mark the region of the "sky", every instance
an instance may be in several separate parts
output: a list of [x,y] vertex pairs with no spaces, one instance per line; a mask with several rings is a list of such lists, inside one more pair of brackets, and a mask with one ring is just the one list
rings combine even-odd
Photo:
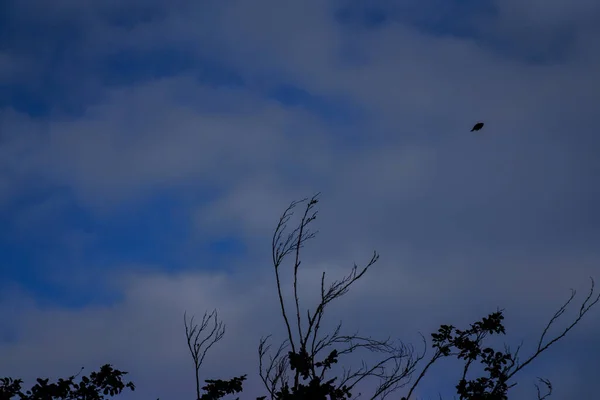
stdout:
[[[600,164],[597,119],[600,89],[600,3],[593,0],[346,0],[175,0],[83,1],[1,0],[0,21],[0,376],[22,377],[28,382],[39,376],[64,377],[108,363],[128,372],[139,389],[121,398],[194,398],[194,377],[184,335],[183,316],[217,308],[228,332],[210,352],[200,373],[203,380],[248,374],[247,397],[265,394],[257,378],[257,344],[262,335],[284,339],[270,258],[271,234],[288,203],[320,192],[318,235],[306,248],[301,290],[310,306],[322,270],[333,279],[368,261],[374,249],[382,258],[331,311],[332,324],[343,318],[348,330],[420,344],[419,331],[427,335],[442,324],[464,326],[502,307],[506,311],[507,343],[526,342],[522,351],[532,350],[545,324],[574,288],[580,297],[589,289],[589,276],[600,280]],[[515,400],[535,398],[535,376],[552,379],[555,400],[595,397],[594,367],[600,353],[600,307],[521,375],[513,392]],[[457,370],[440,365],[420,384],[419,399],[452,394]],[[480,132],[469,132],[478,120],[486,123]]]

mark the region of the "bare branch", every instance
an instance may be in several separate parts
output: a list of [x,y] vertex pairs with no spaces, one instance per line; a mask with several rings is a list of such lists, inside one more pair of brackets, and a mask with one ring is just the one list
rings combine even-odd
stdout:
[[304,342],[305,344],[308,340],[310,335],[313,334],[313,340],[317,335],[326,306],[334,300],[340,298],[348,292],[350,286],[364,275],[369,269],[373,265],[378,261],[379,256],[375,251],[372,257],[368,264],[359,271],[359,267],[355,264],[350,273],[341,279],[342,280],[332,282],[332,283],[326,291],[324,284],[325,273],[323,271],[321,282],[321,300],[315,311],[314,317],[309,321],[309,325]]
[[287,381],[287,377],[286,373],[288,368],[287,357],[284,352],[288,347],[288,342],[286,341],[282,342],[273,356],[269,356],[268,364],[266,366],[264,359],[271,346],[266,344],[272,335],[266,336],[268,337],[261,338],[258,349],[259,355],[259,375],[272,400],[275,396],[277,387]]
[[[410,397],[433,364],[441,358],[454,356],[465,360],[461,380],[457,388],[461,394],[470,393],[477,397],[484,393],[493,396],[506,393],[508,389],[514,386],[507,383],[513,376],[568,333],[600,299],[600,295],[594,297],[594,280],[589,294],[580,307],[578,317],[557,336],[548,340],[547,336],[551,327],[564,313],[574,298],[575,291],[553,316],[543,331],[533,355],[520,364],[519,358],[520,344],[513,354],[506,345],[504,353],[481,347],[486,336],[504,332],[502,310],[472,325],[470,329],[462,331],[448,325],[442,325],[438,334],[433,334],[435,353],[426,363],[415,381],[410,382],[417,366],[425,358],[427,346],[425,338],[421,335],[426,349],[420,355],[413,348],[387,340],[379,340],[356,333],[349,335],[343,334],[341,321],[331,332],[323,334],[322,329],[325,311],[333,301],[345,295],[353,284],[362,277],[380,258],[375,251],[366,266],[360,267],[355,264],[348,275],[329,283],[325,284],[325,271],[321,276],[319,302],[315,308],[302,311],[298,285],[301,263],[301,250],[307,241],[315,237],[316,232],[310,232],[309,225],[316,219],[317,213],[314,208],[318,202],[318,195],[292,202],[281,217],[272,238],[272,255],[279,301],[288,337],[267,360],[271,347],[267,342],[269,337],[261,339],[259,346],[259,362],[260,376],[272,399],[278,396],[279,391],[301,393],[309,387],[300,381],[300,377],[311,385],[327,382],[324,387],[336,396],[350,396],[350,391],[371,378],[380,381],[370,399],[383,399],[398,389],[412,383],[405,399]],[[378,359],[372,363],[362,362],[358,369],[344,368],[341,378],[335,385],[325,377],[340,357],[361,351],[377,354]],[[284,300],[281,278],[281,268],[286,257],[293,254],[294,259],[292,270],[293,295],[296,318],[289,316]],[[470,370],[477,361],[485,364],[490,376],[472,381],[466,381]],[[286,229],[295,207],[301,203],[305,203],[304,212],[297,226],[288,233]],[[550,395],[552,388],[549,381],[539,379],[549,390],[543,395],[538,386],[538,400],[544,400]],[[288,378],[288,371],[293,371],[293,384]]]
[[403,400],[408,399],[410,399],[413,392],[416,388],[427,372],[430,367],[438,360],[444,356],[440,350],[438,349],[427,364],[425,366],[409,390],[407,396],[402,398]]
[[540,400],[544,400],[548,398],[552,393],[553,387],[552,389],[552,385],[550,381],[546,379],[537,377],[537,379],[546,386],[547,392],[543,395],[542,395],[540,387],[538,384],[535,384],[536,389],[537,393],[537,399]]
[[[209,349],[216,343],[222,339],[225,333],[225,326],[223,322],[219,321],[217,311],[213,310],[210,314],[205,313],[200,324],[194,324],[194,315],[188,322],[187,313],[184,313],[184,323],[187,342],[194,363],[195,373],[197,399],[200,399],[200,389],[199,370]],[[210,332],[205,332],[211,320],[213,321],[213,326]],[[204,332],[207,335],[202,339],[200,339]]]
[[[271,359],[267,362],[266,355],[270,348],[267,344],[267,339],[261,340],[259,347],[259,365],[263,382],[273,399],[277,387],[281,388],[284,383],[284,376],[289,366],[289,356],[283,352],[289,346],[292,354],[297,355],[310,364],[303,368],[303,380],[309,372],[309,379],[323,380],[332,363],[337,362],[337,357],[361,350],[384,355],[370,367],[365,364],[359,370],[346,370],[344,377],[337,385],[340,390],[344,385],[351,387],[368,378],[380,379],[380,383],[373,398],[382,398],[408,382],[416,364],[423,356],[415,356],[413,350],[403,345],[399,346],[387,340],[377,340],[356,334],[350,335],[341,335],[341,321],[332,332],[322,335],[321,330],[325,310],[330,303],[348,293],[351,285],[364,276],[367,271],[378,261],[379,256],[375,251],[366,266],[360,267],[355,264],[348,275],[327,285],[325,283],[325,271],[321,275],[320,300],[314,311],[306,310],[307,325],[303,325],[298,283],[301,263],[301,250],[306,242],[315,237],[316,233],[309,230],[308,226],[316,219],[317,213],[314,208],[318,202],[318,195],[292,202],[282,215],[275,230],[272,241],[272,259],[274,267],[279,301],[288,336],[286,346],[282,345]],[[296,327],[293,327],[284,302],[280,270],[286,256],[294,253],[293,270],[293,293],[296,316],[295,321]],[[292,216],[294,208],[301,203],[307,203],[298,225],[290,233],[286,233],[287,224]],[[299,387],[300,369],[294,371],[294,380],[292,390]],[[329,352],[322,361],[316,360],[325,350]],[[292,331],[297,331],[299,342],[295,342]]]
[[[294,294],[296,306],[297,325],[300,340],[302,341],[302,337],[300,316],[299,303],[297,291],[297,281],[298,269],[300,265],[300,250],[306,241],[315,237],[316,232],[311,232],[306,229],[307,225],[313,221],[316,217],[316,212],[309,216],[310,211],[318,203],[319,192],[310,199],[307,198],[297,201],[292,202],[284,212],[280,219],[273,236],[272,241],[272,259],[275,271],[277,289],[281,310],[286,326],[289,341],[292,351],[296,352],[296,346],[292,335],[292,331],[283,298],[280,275],[280,268],[284,258],[292,252],[296,252],[296,260],[294,266]],[[299,204],[308,201],[306,209],[300,225],[293,230],[283,238],[289,221],[293,213],[293,209]]]
[[515,368],[507,376],[507,380],[514,376],[519,371],[529,364],[542,353],[559,340],[563,338],[583,317],[592,307],[600,301],[600,294],[594,297],[594,290],[595,284],[594,280],[590,276],[591,284],[589,293],[581,305],[577,316],[570,325],[566,327],[563,331],[545,344],[544,345],[544,340],[550,328],[564,313],[567,307],[575,297],[576,291],[572,289],[570,297],[558,310],[550,320],[543,331],[536,350],[526,361],[521,364],[516,364]]
[[293,287],[296,310],[298,334],[301,341],[301,347],[304,348],[306,341],[302,341],[303,336],[301,326],[301,320],[297,285],[298,279],[298,270],[301,263],[300,256],[300,252],[303,242],[313,238],[317,232],[312,233],[305,230],[309,223],[316,219],[317,213],[315,210],[309,217],[309,214],[313,208],[318,202],[317,198],[319,194],[316,194],[308,203],[298,228],[298,232],[295,250],[295,256],[293,280]]

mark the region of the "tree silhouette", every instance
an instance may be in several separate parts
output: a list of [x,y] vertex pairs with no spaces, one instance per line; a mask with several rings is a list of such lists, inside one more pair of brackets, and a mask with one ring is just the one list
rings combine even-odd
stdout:
[[[356,333],[343,334],[341,321],[332,331],[322,332],[325,313],[331,303],[347,294],[353,284],[367,273],[378,260],[377,252],[364,267],[354,265],[346,276],[327,284],[324,271],[320,280],[320,301],[314,309],[306,309],[306,315],[302,310],[298,287],[298,277],[301,270],[301,248],[318,233],[310,229],[317,216],[315,208],[318,202],[318,194],[310,198],[292,202],[281,217],[272,238],[272,256],[278,300],[287,338],[271,352],[270,335],[260,339],[258,349],[260,377],[268,394],[256,400],[339,400],[352,398],[359,382],[375,381],[372,392],[364,396],[360,394],[353,398],[384,399],[402,388],[406,388],[406,395],[400,400],[413,400],[413,393],[433,366],[443,358],[455,358],[463,362],[462,370],[457,371],[459,378],[455,388],[460,400],[507,400],[517,374],[569,333],[600,300],[600,294],[595,294],[593,278],[588,294],[580,305],[577,316],[556,336],[548,337],[549,330],[563,315],[576,296],[574,289],[569,298],[557,310],[542,331],[535,350],[521,362],[519,356],[521,345],[513,352],[506,344],[501,351],[485,345],[485,340],[492,335],[505,335],[503,310],[498,310],[463,329],[444,324],[431,335],[432,356],[425,361],[427,342],[424,336],[425,350],[418,354],[412,346],[388,339],[377,339]],[[127,372],[119,371],[106,364],[99,371],[83,377],[75,384],[76,375],[50,384],[48,379],[37,379],[37,384],[24,392],[21,379],[0,378],[0,400],[8,400],[16,397],[21,400],[101,400],[120,394],[125,388],[136,389],[132,382],[124,383],[122,379]],[[205,313],[199,326],[184,313],[184,322],[188,348],[193,359],[196,382],[196,399],[201,400],[218,400],[228,395],[242,392],[245,375],[226,380],[205,380],[205,385],[200,389],[199,370],[209,349],[224,337],[225,328],[216,311]],[[333,367],[351,354],[361,352],[371,353],[380,357],[370,365],[364,361],[358,369],[342,364],[342,371],[336,374]],[[292,275],[291,307],[285,302],[281,273],[285,260],[290,258]],[[553,388],[550,380],[538,378],[539,384],[535,384],[538,400],[548,400]],[[295,208],[305,202],[305,209],[298,225],[290,232],[285,231]],[[483,366],[483,373],[472,373],[475,364]]]
[[[307,241],[315,237],[316,232],[311,231],[310,226],[318,214],[314,209],[318,201],[318,194],[311,198],[292,202],[281,217],[272,238],[272,259],[281,314],[287,331],[287,336],[267,362],[266,356],[270,349],[269,336],[262,338],[259,344],[259,366],[260,376],[267,391],[272,399],[301,399],[308,398],[317,400],[351,398],[351,392],[359,383],[374,379],[379,381],[369,399],[383,398],[406,385],[417,363],[424,356],[416,354],[412,347],[386,339],[377,339],[357,334],[343,334],[341,321],[333,331],[325,334],[321,332],[325,311],[331,303],[345,295],[353,284],[362,277],[377,261],[380,256],[375,252],[368,263],[363,268],[355,264],[349,274],[328,284],[325,283],[325,272],[321,274],[320,289],[320,301],[314,310],[307,309],[305,314],[301,309],[298,288],[298,277],[301,270],[301,250]],[[342,357],[363,351],[378,354],[380,359],[371,364],[364,362],[358,369],[346,368],[339,377],[330,377],[332,367]],[[289,255],[292,259],[293,306],[291,311],[285,304],[280,271]],[[295,207],[302,203],[306,204],[300,223],[290,232],[285,232]]]
[[[363,277],[378,260],[377,252],[364,267],[353,266],[348,275],[326,286],[324,271],[321,276],[320,289],[320,301],[314,311],[306,310],[306,318],[301,310],[298,289],[298,276],[301,264],[301,248],[318,233],[310,230],[310,225],[317,217],[315,207],[318,202],[318,195],[292,202],[280,218],[272,239],[272,259],[281,314],[286,328],[287,337],[267,359],[271,346],[267,344],[270,336],[261,339],[259,346],[259,369],[261,378],[270,398],[276,400],[295,400],[299,399],[334,400],[352,397],[352,391],[359,382],[374,378],[378,381],[373,391],[365,398],[382,400],[403,387],[407,387],[407,393],[403,400],[410,399],[416,388],[433,365],[442,358],[454,357],[465,362],[455,389],[461,400],[508,400],[508,390],[515,386],[514,379],[517,374],[568,333],[600,299],[600,295],[594,295],[594,280],[592,279],[589,293],[580,306],[578,315],[562,332],[551,339],[547,338],[548,330],[564,313],[576,294],[573,289],[570,297],[556,312],[542,331],[536,350],[521,363],[519,357],[520,345],[514,353],[505,344],[503,352],[484,346],[484,339],[492,335],[505,334],[503,310],[498,310],[463,330],[450,325],[441,325],[437,332],[431,334],[431,346],[434,352],[428,361],[424,362],[425,352],[417,354],[412,347],[388,340],[379,340],[354,334],[348,335],[341,334],[342,322],[331,332],[324,334],[320,332],[325,311],[330,304],[347,293],[354,282]],[[330,376],[332,365],[338,363],[341,357],[360,350],[383,354],[380,360],[371,365],[364,363],[358,370],[345,369],[341,376]],[[292,310],[285,304],[280,271],[287,256],[292,256]],[[298,225],[290,233],[285,232],[295,207],[305,202],[305,209]],[[536,383],[538,400],[547,399],[553,391],[549,380],[538,378],[545,391]],[[477,362],[483,365],[483,376],[470,377],[471,367]],[[408,386],[417,368],[425,363],[410,387]]]
[[89,376],[82,376],[78,384],[74,381],[77,375],[73,375],[66,379],[60,379],[56,382],[52,383],[48,383],[50,379],[44,379],[38,378],[36,384],[30,389],[23,392],[21,379],[3,378],[0,379],[0,400],[9,400],[17,396],[20,400],[103,400],[118,395],[126,388],[135,390],[135,385],[131,382],[124,383],[122,379],[128,373],[114,369],[111,365],[107,364],[100,368],[99,372],[92,372]]
[[[556,312],[547,324],[542,332],[535,351],[521,363],[519,359],[520,345],[513,353],[506,345],[501,352],[489,347],[482,347],[484,339],[489,335],[500,334],[505,334],[505,329],[502,323],[504,318],[502,309],[471,325],[470,329],[460,330],[451,325],[441,325],[437,333],[432,333],[432,346],[435,350],[434,354],[430,360],[425,366],[406,396],[402,400],[410,399],[410,396],[430,367],[441,358],[452,356],[464,361],[464,366],[460,380],[456,387],[460,400],[503,400],[508,399],[508,390],[517,383],[508,384],[512,378],[525,367],[567,334],[600,299],[600,294],[594,297],[594,281],[592,278],[590,290],[580,307],[577,317],[559,334],[550,339],[545,338],[549,329],[561,316],[575,297],[576,291],[572,289],[570,298]],[[468,380],[467,375],[472,364],[477,361],[484,365],[484,370],[489,376],[482,376]],[[538,383],[536,387],[538,400],[548,399],[552,392],[552,385],[549,380],[542,378],[537,379],[546,387],[546,391],[543,395]]]
[[[242,391],[243,382],[246,378],[246,375],[235,377],[227,381],[221,380],[205,380],[206,385],[200,388],[199,370],[209,349],[223,338],[225,333],[225,326],[222,321],[219,321],[217,311],[213,310],[210,314],[204,313],[201,324],[195,324],[193,316],[188,323],[187,313],[184,313],[184,323],[187,342],[190,353],[194,363],[196,395],[196,400],[216,400],[220,399],[228,394],[238,393]],[[212,320],[212,327],[209,332],[208,327]],[[201,388],[204,392],[201,396]]]
[[[222,339],[225,333],[225,326],[218,318],[217,311],[213,310],[211,314],[205,313],[200,324],[195,324],[193,315],[188,324],[187,313],[184,313],[184,323],[187,342],[194,364],[196,389],[197,399],[200,399],[200,391],[199,370],[209,349],[216,343]],[[211,320],[213,321],[213,326],[210,332],[205,332]]]

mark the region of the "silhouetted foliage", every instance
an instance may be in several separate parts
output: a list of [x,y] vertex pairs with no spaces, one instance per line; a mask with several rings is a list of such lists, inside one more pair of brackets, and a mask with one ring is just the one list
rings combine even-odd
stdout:
[[120,394],[126,387],[135,391],[135,385],[131,382],[123,383],[123,376],[128,373],[114,369],[111,365],[107,364],[100,368],[99,372],[92,372],[89,376],[82,376],[78,384],[75,381],[76,375],[70,377],[66,379],[60,378],[56,383],[49,383],[49,379],[44,379],[38,378],[37,383],[30,389],[23,392],[22,387],[23,380],[19,379],[5,378],[0,379],[0,400],[8,400],[16,397],[21,400],[102,400]]
[[[517,384],[508,384],[515,375],[534,360],[551,346],[566,335],[600,299],[600,294],[594,297],[594,280],[592,279],[589,293],[582,303],[577,316],[562,332],[551,339],[547,340],[546,336],[551,326],[560,318],[576,295],[576,291],[572,290],[571,295],[567,301],[560,307],[547,324],[542,333],[535,351],[523,362],[519,361],[520,346],[513,353],[506,345],[502,352],[489,347],[483,347],[483,341],[488,335],[505,334],[505,329],[502,323],[504,318],[502,309],[471,325],[468,330],[460,330],[451,325],[442,325],[437,332],[432,334],[432,346],[435,351],[433,356],[414,383],[405,399],[410,398],[411,394],[427,371],[430,366],[439,359],[444,357],[453,356],[465,362],[461,377],[456,387],[460,400],[503,400],[508,399],[508,390]],[[477,361],[484,365],[484,370],[489,375],[470,379],[466,379],[471,365]],[[540,387],[536,384],[538,400],[544,400],[552,394],[552,385],[547,379],[537,378],[546,388],[546,393],[542,394]]]
[[[332,302],[348,293],[350,286],[362,277],[378,260],[377,252],[363,268],[355,264],[347,276],[325,285],[325,271],[320,277],[320,301],[314,310],[307,309],[305,319],[301,310],[298,289],[298,278],[301,262],[300,249],[317,234],[308,228],[318,215],[314,208],[318,201],[317,196],[291,203],[280,219],[272,239],[272,257],[280,311],[286,328],[287,337],[271,354],[270,335],[260,339],[258,348],[259,362],[259,375],[271,400],[338,400],[356,398],[353,394],[357,384],[369,379],[377,380],[369,399],[383,399],[402,388],[407,387],[407,394],[401,400],[411,399],[415,390],[432,366],[442,358],[454,357],[464,363],[456,389],[460,400],[506,400],[516,374],[567,334],[600,300],[600,295],[594,295],[594,280],[592,279],[589,293],[580,306],[577,316],[557,335],[548,340],[548,331],[566,311],[576,294],[573,289],[570,297],[555,313],[543,330],[534,352],[521,363],[519,357],[520,345],[513,353],[506,345],[502,351],[484,345],[484,341],[489,336],[505,334],[503,310],[499,310],[470,325],[468,329],[459,329],[451,325],[441,325],[437,332],[431,333],[431,347],[434,353],[428,361],[424,361],[426,352],[417,355],[412,347],[389,339],[381,340],[357,334],[342,335],[342,322],[327,334],[321,332],[325,310]],[[75,375],[50,384],[48,379],[37,379],[37,384],[25,392],[21,390],[22,379],[0,378],[0,400],[8,400],[16,397],[21,400],[102,400],[119,394],[126,388],[135,389],[133,382],[123,383],[122,378],[127,372],[115,370],[108,363],[99,370],[81,378],[79,383],[74,383]],[[225,325],[219,321],[216,310],[209,314],[205,313],[201,323],[197,324],[184,313],[184,322],[188,347],[194,362],[197,400],[218,400],[226,396],[242,392],[246,374],[227,380],[205,380],[206,385],[200,388],[199,370],[209,349],[224,337]],[[365,351],[381,356],[372,364],[362,363],[360,368],[345,367],[337,377],[332,369],[345,355]],[[285,305],[280,272],[284,261],[290,254],[293,258],[292,269],[292,311]],[[301,203],[306,203],[306,208],[298,226],[289,233],[285,233],[294,208]],[[537,400],[545,400],[552,394],[552,383],[546,379],[538,378],[545,390],[536,384]],[[471,375],[473,364],[483,365],[483,374]],[[416,379],[411,381],[421,363],[425,363]],[[256,400],[267,400],[266,395]]]
[[206,380],[207,385],[201,388],[206,392],[201,396],[200,395],[200,400],[216,400],[220,399],[228,394],[240,393],[243,389],[242,387],[243,383],[247,376],[245,375],[239,377],[235,377],[230,380],[226,381],[220,380]]

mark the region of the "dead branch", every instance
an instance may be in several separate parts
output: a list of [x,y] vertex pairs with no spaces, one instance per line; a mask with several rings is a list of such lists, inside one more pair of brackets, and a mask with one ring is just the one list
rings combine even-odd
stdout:
[[[287,329],[289,342],[292,347],[292,351],[296,351],[295,344],[292,336],[292,332],[285,306],[282,293],[280,277],[280,266],[285,257],[296,250],[296,262],[294,268],[294,292],[297,300],[297,273],[299,265],[299,250],[305,242],[315,236],[317,232],[310,232],[306,229],[307,225],[316,218],[316,213],[309,217],[308,214],[314,205],[318,202],[316,194],[308,203],[302,223],[286,236],[284,241],[283,236],[287,227],[289,220],[293,214],[293,209],[299,204],[307,201],[307,198],[297,201],[292,202],[282,215],[275,230],[272,241],[272,261],[274,266],[275,272],[278,295],[282,314]],[[299,314],[299,309],[297,306],[297,314]],[[300,334],[301,335],[300,327],[298,327]],[[299,315],[297,319],[299,322]]]
[[[274,267],[278,297],[282,315],[286,326],[288,338],[267,361],[266,356],[271,347],[267,343],[268,337],[261,340],[259,346],[259,365],[261,378],[272,399],[279,388],[287,383],[287,373],[290,366],[289,354],[303,355],[308,361],[308,379],[317,379],[322,381],[331,365],[331,361],[339,356],[350,354],[360,350],[383,355],[380,360],[369,366],[365,362],[359,370],[347,370],[342,380],[337,383],[338,389],[344,386],[352,388],[369,377],[379,379],[380,383],[371,398],[384,398],[407,383],[417,363],[424,355],[416,355],[411,347],[385,340],[378,340],[356,334],[341,335],[341,323],[330,333],[324,334],[320,333],[326,308],[331,302],[344,296],[355,282],[364,276],[367,271],[377,262],[379,255],[375,252],[368,263],[363,268],[355,264],[348,275],[327,285],[325,281],[325,271],[321,275],[320,300],[313,312],[307,310],[303,321],[298,285],[301,262],[301,250],[307,241],[315,237],[317,232],[309,230],[309,225],[316,219],[317,213],[314,208],[318,202],[319,193],[315,196],[291,203],[280,218],[272,238],[272,259]],[[293,327],[284,301],[280,271],[286,256],[293,254],[293,291],[295,314],[295,327]],[[305,209],[298,225],[290,232],[286,232],[288,222],[292,216],[294,208],[304,202]],[[295,369],[292,389],[300,384],[301,370]],[[320,356],[324,361],[317,361]],[[291,353],[284,352],[289,348]]]
[[274,398],[278,386],[280,386],[287,381],[287,372],[288,366],[287,357],[284,351],[288,348],[288,344],[287,340],[282,342],[276,351],[274,355],[270,355],[268,364],[265,367],[264,358],[272,346],[267,344],[267,343],[271,335],[267,336],[268,337],[261,338],[258,349],[259,357],[259,375],[271,397]]
[[[200,389],[199,370],[209,349],[216,343],[222,339],[225,333],[225,326],[222,321],[218,320],[217,310],[213,310],[210,314],[204,313],[201,324],[194,324],[194,316],[188,321],[186,312],[184,315],[184,321],[186,337],[189,349],[194,363],[197,399],[200,400]],[[213,321],[213,326],[210,332],[205,332],[211,320]],[[203,332],[207,335],[204,338],[200,339]]]
[[[571,288],[571,294],[569,298],[555,313],[544,329],[540,337],[536,350],[525,362],[521,363],[515,362],[511,369],[513,370],[506,370],[507,376],[507,380],[512,377],[535,359],[542,353],[559,340],[565,337],[568,332],[576,325],[577,325],[592,307],[600,301],[600,293],[594,297],[594,290],[595,284],[594,279],[590,277],[591,283],[590,291],[582,303],[577,316],[562,332],[544,344],[544,340],[551,326],[563,315],[567,308],[567,307],[576,296],[576,291]],[[517,358],[519,348],[516,353],[512,358]]]
[[551,383],[548,379],[540,378],[538,376],[538,380],[546,386],[547,392],[543,395],[542,395],[540,387],[538,384],[535,384],[536,389],[537,393],[537,399],[540,400],[544,400],[548,398],[552,393],[553,388]]
[[[260,376],[272,399],[283,389],[293,391],[300,388],[300,378],[313,382],[325,382],[325,377],[339,357],[361,351],[380,355],[379,360],[369,365],[364,360],[358,369],[344,368],[341,379],[336,383],[336,388],[347,395],[362,382],[370,378],[379,379],[379,384],[370,399],[382,399],[400,388],[409,384],[418,364],[425,359],[426,350],[419,354],[411,347],[385,340],[378,340],[355,333],[350,335],[343,334],[341,321],[332,331],[325,334],[321,333],[325,312],[330,303],[344,296],[355,282],[361,278],[380,259],[376,251],[364,267],[354,265],[349,274],[329,284],[325,284],[325,271],[320,277],[320,299],[316,308],[302,313],[298,284],[301,262],[301,250],[307,241],[315,237],[316,232],[311,231],[309,225],[316,219],[317,213],[314,209],[318,201],[318,195],[291,203],[281,217],[272,238],[272,258],[280,307],[287,331],[287,338],[267,360],[271,346],[267,344],[269,337],[261,339],[259,346]],[[456,357],[465,361],[460,384],[462,393],[473,393],[485,391],[491,395],[502,395],[516,384],[507,384],[513,376],[568,333],[600,299],[600,295],[594,297],[594,283],[593,278],[590,291],[581,305],[578,316],[559,334],[547,341],[548,333],[551,327],[562,315],[575,296],[575,291],[553,316],[543,331],[534,353],[521,364],[519,358],[520,344],[514,353],[505,345],[504,353],[480,347],[488,334],[505,333],[501,322],[502,310],[472,325],[470,330],[462,331],[448,325],[442,325],[440,334],[433,335],[447,337],[444,342],[438,341],[434,345],[435,351],[408,390],[408,396],[402,399],[409,398],[433,364],[443,357]],[[280,272],[286,257],[293,254],[292,276],[295,318],[289,316],[284,299]],[[467,376],[472,365],[477,360],[485,364],[491,378],[481,378],[487,386],[477,388],[467,387]],[[305,209],[298,225],[289,234],[286,229],[295,207],[305,202]],[[553,390],[550,381],[538,379],[549,390],[543,394],[538,385],[538,400],[546,400]],[[294,370],[293,384],[288,379],[288,372]],[[426,348],[428,344],[422,336]],[[328,385],[334,380],[326,380]]]

